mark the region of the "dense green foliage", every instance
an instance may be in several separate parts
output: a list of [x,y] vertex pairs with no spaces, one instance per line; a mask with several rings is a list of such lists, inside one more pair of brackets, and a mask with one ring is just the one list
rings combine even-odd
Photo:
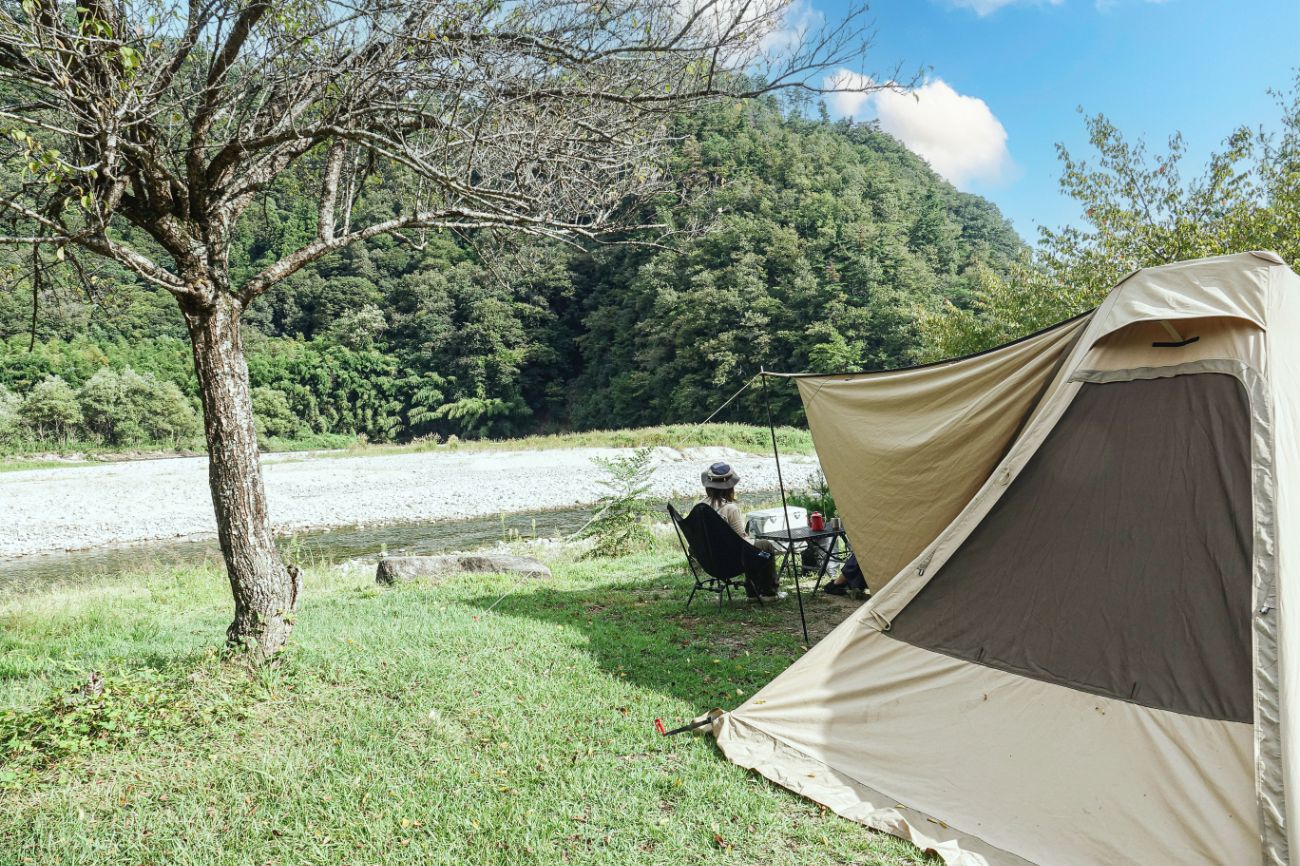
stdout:
[[1063,167],[1062,188],[1082,206],[1084,226],[1042,231],[1038,253],[1012,269],[1009,278],[983,271],[971,305],[952,304],[922,319],[922,360],[962,355],[1006,342],[1097,306],[1118,280],[1138,268],[1195,258],[1255,250],[1272,250],[1294,266],[1300,263],[1300,77],[1289,95],[1280,97],[1281,133],[1269,135],[1243,127],[1232,132],[1199,175],[1187,179],[1181,170],[1186,152],[1181,136],[1173,135],[1164,154],[1151,156],[1142,143],[1132,143],[1103,115],[1087,120],[1091,144],[1098,154],[1095,165],[1076,158],[1063,147],[1059,148]]
[[[697,207],[698,219],[713,213],[712,230],[667,253],[615,249],[587,284],[573,420],[582,425],[604,426],[702,418],[759,369],[835,371],[896,366],[908,361],[916,346],[915,314],[919,304],[942,297],[963,298],[972,286],[970,276],[982,266],[1003,272],[1022,244],[991,203],[954,191],[900,143],[869,126],[782,119],[770,112],[749,113],[736,110],[695,122],[679,156],[679,174],[715,177],[721,186]],[[774,388],[772,393],[779,422],[797,418],[793,388]],[[763,419],[762,393],[753,390],[738,402],[735,418]]]
[[[515,436],[537,432],[699,421],[761,368],[830,370],[897,365],[908,360],[918,345],[916,311],[947,297],[960,301],[977,287],[976,274],[1005,274],[1023,247],[992,204],[954,190],[894,139],[872,127],[788,116],[772,101],[720,107],[678,121],[681,141],[672,161],[686,196],[648,205],[645,217],[674,227],[670,249],[652,245],[574,249],[547,241],[504,247],[491,237],[434,234],[405,241],[388,237],[347,249],[298,273],[258,301],[245,316],[249,368],[262,435],[292,438],[331,433],[358,434],[377,442],[436,436]],[[91,301],[49,276],[34,300],[29,282],[19,279],[0,299],[0,382],[22,396],[51,374],[80,390],[105,366],[172,384],[198,409],[184,325],[171,299],[108,267]],[[315,232],[315,193],[290,174],[244,220],[231,258],[235,283],[304,243]],[[109,441],[134,435],[95,421],[27,426],[27,434]],[[731,410],[731,420],[765,421],[761,394],[755,388]],[[777,422],[800,420],[793,389],[772,390]],[[164,439],[178,435],[182,414],[168,393],[169,420],[158,422]],[[379,185],[361,205],[379,207],[394,191]]]

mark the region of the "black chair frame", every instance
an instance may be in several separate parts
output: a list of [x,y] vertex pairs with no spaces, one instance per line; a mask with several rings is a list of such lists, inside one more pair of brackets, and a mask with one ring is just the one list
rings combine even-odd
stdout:
[[667,508],[689,568],[694,579],[694,585],[686,603],[688,609],[698,591],[716,592],[721,607],[723,594],[731,601],[731,589],[736,586],[746,588],[747,593],[761,604],[762,600],[753,579],[761,569],[770,569],[772,554],[758,549],[734,531],[732,527],[707,504],[700,503],[684,518],[670,502]]

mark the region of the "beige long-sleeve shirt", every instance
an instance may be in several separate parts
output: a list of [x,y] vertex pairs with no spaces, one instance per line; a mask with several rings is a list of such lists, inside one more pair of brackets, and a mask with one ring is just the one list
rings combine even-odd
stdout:
[[710,505],[718,514],[724,518],[737,534],[746,537],[743,511],[736,502],[725,502],[719,507],[714,506],[713,502],[706,499],[704,503]]

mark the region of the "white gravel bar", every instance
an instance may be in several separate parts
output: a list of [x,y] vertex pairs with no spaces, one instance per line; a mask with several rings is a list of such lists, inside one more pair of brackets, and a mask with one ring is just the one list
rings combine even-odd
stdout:
[[[353,456],[288,454],[268,455],[262,459],[272,521],[277,531],[452,519],[575,506],[594,502],[601,494],[602,471],[593,461],[631,453],[617,449],[584,448],[559,450],[482,452],[457,451]],[[214,537],[215,525],[207,482],[206,458],[175,458],[0,473],[0,557],[6,558],[169,539]],[[700,490],[700,473],[712,462],[725,459],[742,476],[742,491],[777,488],[775,461],[725,448],[659,448],[654,451],[653,493],[660,497],[693,495]],[[781,462],[787,489],[804,486],[817,470],[816,458],[783,454]]]

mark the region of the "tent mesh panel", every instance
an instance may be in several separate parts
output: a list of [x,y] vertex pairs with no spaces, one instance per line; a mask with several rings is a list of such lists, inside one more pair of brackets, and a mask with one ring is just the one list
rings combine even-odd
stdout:
[[1018,674],[1156,708],[1209,718],[1252,722],[1251,639],[1250,635],[1252,523],[1248,395],[1233,376],[1198,373],[1160,379],[1084,385],[1053,431],[983,522],[894,621],[889,636],[932,650]]

